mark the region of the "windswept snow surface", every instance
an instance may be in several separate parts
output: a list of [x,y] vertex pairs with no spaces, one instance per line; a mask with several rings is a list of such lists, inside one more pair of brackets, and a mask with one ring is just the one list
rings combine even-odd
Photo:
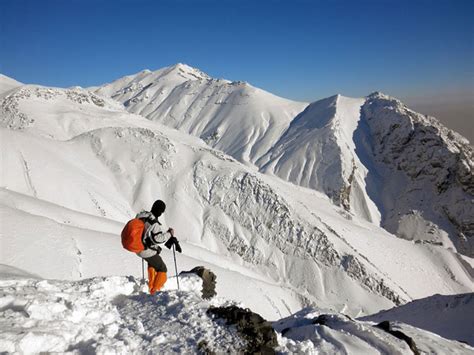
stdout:
[[[80,353],[197,353],[204,347],[218,353],[238,353],[246,344],[235,328],[226,326],[225,322],[214,319],[205,312],[211,306],[227,306],[234,303],[218,297],[206,302],[199,296],[203,281],[195,275],[180,276],[180,290],[176,290],[176,279],[172,278],[163,291],[151,296],[144,292],[144,286],[134,277],[100,277],[73,282],[69,281],[0,278],[0,352],[17,353],[69,352]],[[356,321],[342,315],[331,313],[325,316],[325,325],[314,324],[313,320],[324,313],[318,309],[306,309],[274,323],[279,344],[276,350],[282,354],[298,353],[321,354],[347,353],[352,354],[405,354],[411,352],[407,344],[367,322]],[[398,323],[396,327],[406,333],[415,340],[417,348],[423,353],[438,354],[470,354],[474,349],[465,344],[447,340],[426,331]]]

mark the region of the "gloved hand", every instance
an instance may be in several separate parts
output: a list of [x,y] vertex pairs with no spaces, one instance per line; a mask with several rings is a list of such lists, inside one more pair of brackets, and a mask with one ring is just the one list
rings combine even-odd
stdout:
[[175,248],[177,252],[182,253],[182,250],[180,246],[179,242],[176,237],[172,236],[171,236],[165,244],[165,246],[169,249],[171,249],[172,246],[175,245]]

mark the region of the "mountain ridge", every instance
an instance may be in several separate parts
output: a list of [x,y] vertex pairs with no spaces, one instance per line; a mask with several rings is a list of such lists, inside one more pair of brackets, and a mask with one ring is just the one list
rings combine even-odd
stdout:
[[[289,100],[283,99],[272,101],[266,93],[249,85],[242,88],[240,82],[231,82],[220,79],[198,78],[189,75],[181,78],[178,86],[160,86],[168,95],[167,99],[155,102],[156,95],[147,96],[145,91],[160,83],[147,80],[148,89],[135,90],[129,85],[124,89],[117,89],[111,96],[125,105],[127,110],[201,138],[210,146],[223,151],[246,165],[253,166],[261,172],[274,175],[300,186],[311,188],[324,193],[349,212],[377,224],[406,239],[420,239],[456,248],[466,255],[474,256],[474,220],[474,207],[470,201],[473,195],[472,180],[474,162],[472,148],[464,137],[441,125],[437,120],[411,111],[399,101],[377,91],[364,98],[347,98],[339,94],[308,104],[293,104],[293,111],[287,111]],[[458,162],[443,170],[457,178],[446,178],[439,185],[425,187],[422,192],[427,198],[415,195],[411,199],[407,192],[419,189],[419,183],[413,180],[412,170],[418,166],[420,157],[426,161],[426,181],[438,169],[433,147],[427,149],[433,153],[423,155],[420,150],[437,136],[441,135],[436,146],[448,162],[454,154],[459,156]],[[406,148],[403,168],[391,156],[389,149],[401,149],[416,126],[418,131],[431,132],[431,138],[422,138],[417,142],[419,153],[413,154]],[[184,65],[176,65],[153,72],[165,73],[198,70]],[[393,148],[387,148],[384,152],[374,151],[374,146],[381,143],[382,138],[392,142]],[[390,135],[400,125],[406,126],[407,136]],[[378,117],[383,115],[393,123],[382,130]],[[95,91],[104,94],[120,80]],[[210,83],[212,95],[208,96],[204,82]],[[464,195],[456,190],[456,181],[464,191]],[[136,76],[130,79],[136,84],[142,78]],[[401,197],[397,195],[397,188],[405,191]],[[369,108],[380,105],[376,113]],[[399,143],[388,137],[399,137]],[[391,175],[394,182],[386,183]],[[433,208],[434,200],[440,208]]]

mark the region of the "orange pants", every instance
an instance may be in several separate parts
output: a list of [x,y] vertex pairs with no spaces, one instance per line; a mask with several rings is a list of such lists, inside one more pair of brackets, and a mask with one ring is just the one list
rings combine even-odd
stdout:
[[148,272],[149,282],[148,280],[149,291],[152,295],[157,291],[159,291],[165,283],[167,279],[166,272],[157,272],[153,267],[149,266],[148,268]]

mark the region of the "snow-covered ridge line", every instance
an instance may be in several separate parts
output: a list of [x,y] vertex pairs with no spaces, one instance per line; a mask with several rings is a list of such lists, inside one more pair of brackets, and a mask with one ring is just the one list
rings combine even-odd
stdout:
[[99,96],[87,90],[79,88],[62,89],[58,88],[50,88],[32,85],[26,85],[18,88],[10,93],[1,101],[0,110],[0,126],[12,129],[22,130],[30,126],[34,123],[34,118],[30,117],[20,110],[20,102],[31,100],[55,100],[59,98],[66,99],[73,103],[81,105],[94,105],[99,108],[106,106],[119,108],[112,100]]
[[446,338],[467,343],[474,347],[474,334],[470,322],[469,315],[474,314],[474,293],[468,293],[456,295],[435,295],[425,298],[416,300],[404,305],[387,310],[368,316],[359,319],[377,322],[384,320],[397,321],[406,323],[419,328],[427,330],[440,335]]
[[[209,145],[225,152],[245,163],[253,162],[267,152],[295,116],[305,108],[307,104],[292,101],[278,97],[240,81],[232,82],[221,79],[215,79],[200,74],[199,70],[183,65],[176,65],[153,72],[141,73],[121,79],[97,89],[96,93],[111,97],[124,104],[129,111],[160,122],[204,139]],[[239,138],[241,129],[245,132],[245,137]]]

